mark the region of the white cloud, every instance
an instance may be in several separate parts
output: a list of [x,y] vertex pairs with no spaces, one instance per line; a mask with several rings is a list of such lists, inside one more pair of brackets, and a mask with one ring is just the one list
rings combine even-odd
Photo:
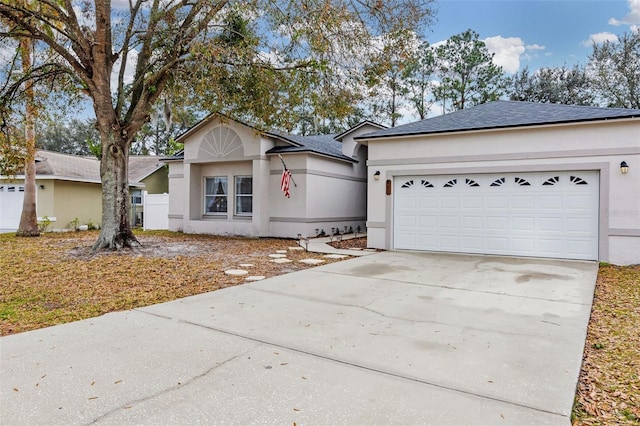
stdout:
[[[134,50],[130,50],[127,55],[127,61],[124,76],[124,85],[129,84],[133,82],[134,74],[137,61],[138,52]],[[111,76],[111,87],[112,91],[117,90],[118,78],[122,62],[121,57],[114,63],[113,70]]]
[[591,34],[588,40],[582,42],[583,45],[589,47],[594,44],[600,44],[606,42],[617,42],[618,38],[615,34],[607,32],[599,32],[601,33]]
[[544,46],[536,44],[531,44],[533,45],[526,45],[525,48],[530,51],[543,50],[544,50],[547,48]]
[[497,36],[493,37],[490,37],[483,40],[488,50],[494,54],[493,62],[497,65],[501,66],[506,73],[513,73],[517,72],[520,66],[520,57],[525,51],[525,47],[523,41],[518,37],[511,37],[505,38],[501,36]]
[[611,25],[617,26],[626,25],[633,25],[640,24],[640,0],[627,0],[629,7],[629,13],[625,17],[620,20],[614,18],[610,18],[608,22]]

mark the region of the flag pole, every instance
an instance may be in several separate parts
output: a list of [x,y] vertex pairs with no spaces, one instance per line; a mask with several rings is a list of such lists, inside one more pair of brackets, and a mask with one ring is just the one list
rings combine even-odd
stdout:
[[[279,153],[278,156],[280,159],[282,163],[285,170],[289,170],[286,165],[281,155]],[[294,185],[294,187],[297,187],[297,185],[291,173],[290,174],[290,178]]]

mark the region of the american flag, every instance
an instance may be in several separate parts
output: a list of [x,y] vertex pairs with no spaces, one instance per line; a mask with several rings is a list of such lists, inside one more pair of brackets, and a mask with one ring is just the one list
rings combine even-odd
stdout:
[[291,177],[291,173],[283,164],[283,169],[281,181],[281,189],[284,193],[285,197],[290,198],[290,194],[289,190]]

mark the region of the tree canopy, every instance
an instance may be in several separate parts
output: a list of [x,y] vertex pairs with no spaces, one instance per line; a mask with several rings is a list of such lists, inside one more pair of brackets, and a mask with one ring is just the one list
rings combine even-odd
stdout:
[[437,64],[436,71],[441,80],[435,89],[436,98],[442,103],[444,109],[453,110],[459,110],[471,105],[475,105],[498,99],[503,95],[504,82],[502,69],[492,61],[493,56],[479,38],[479,34],[470,29],[462,33],[453,36],[436,49]]
[[636,31],[631,33],[625,33],[616,41],[606,41],[600,44],[594,44],[592,53],[587,68],[591,83],[598,96],[607,107],[640,108],[640,32]]

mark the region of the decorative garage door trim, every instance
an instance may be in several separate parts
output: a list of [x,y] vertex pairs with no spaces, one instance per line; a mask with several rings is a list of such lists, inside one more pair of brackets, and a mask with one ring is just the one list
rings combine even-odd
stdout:
[[394,249],[402,249],[543,257],[594,260],[598,259],[599,171],[559,171],[551,172],[421,176],[396,177],[394,187]]

